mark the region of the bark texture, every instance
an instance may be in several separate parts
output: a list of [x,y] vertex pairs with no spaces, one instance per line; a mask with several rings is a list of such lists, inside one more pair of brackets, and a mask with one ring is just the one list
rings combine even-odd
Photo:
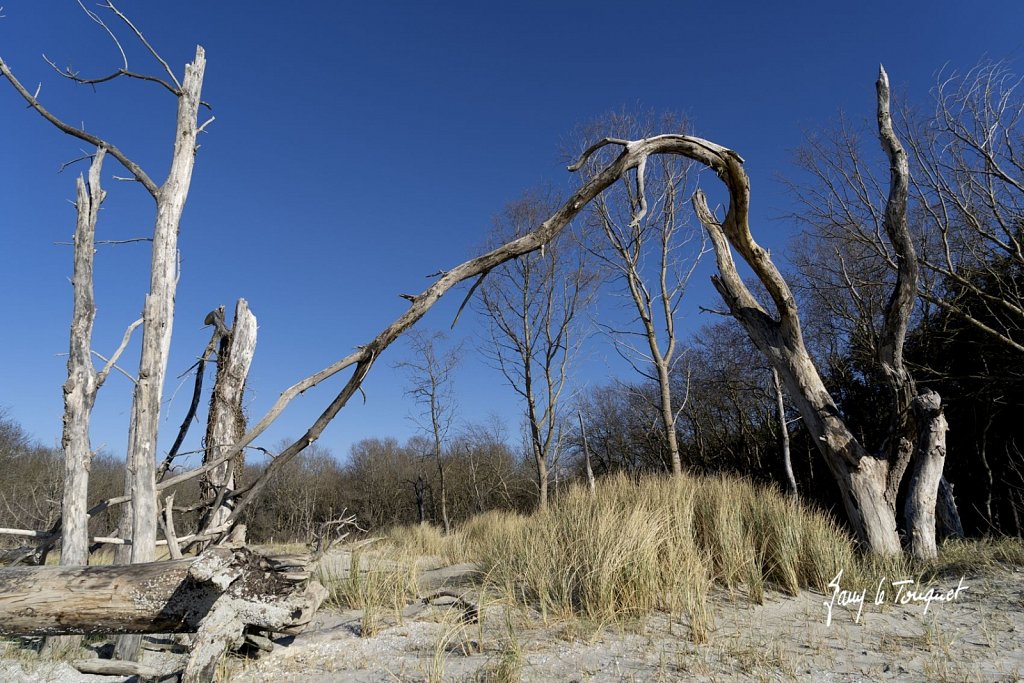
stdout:
[[941,408],[941,399],[935,391],[928,391],[914,398],[912,405],[919,429],[916,452],[908,488],[905,513],[908,524],[908,534],[911,551],[914,556],[924,559],[937,557],[936,534],[936,512],[939,484],[943,471],[946,454],[945,435],[948,427]]
[[102,147],[97,150],[90,167],[88,187],[82,177],[77,178],[77,221],[74,239],[74,270],[72,280],[74,296],[68,363],[68,377],[63,387],[64,401],[63,429],[61,442],[65,461],[65,480],[62,507],[62,540],[60,564],[66,566],[87,565],[89,544],[87,505],[89,473],[93,461],[89,433],[90,418],[99,382],[92,358],[92,333],[96,309],[93,291],[93,273],[96,225],[100,206],[106,194],[100,187],[100,174],[106,150]]
[[[121,535],[133,541],[125,552],[119,553],[118,560],[136,563],[154,560],[158,512],[155,475],[160,410],[174,318],[178,255],[177,245],[180,222],[190,185],[194,162],[198,129],[197,116],[206,62],[203,47],[197,47],[194,61],[185,67],[185,76],[179,94],[174,147],[169,175],[155,195],[157,207],[154,227],[150,289],[144,302],[142,350],[131,410],[125,480],[125,494],[131,497],[131,502],[126,508],[121,520]],[[119,641],[117,651],[118,658],[132,660],[138,657],[140,640],[130,638]]]
[[31,567],[0,570],[0,635],[38,635],[116,633],[138,634],[196,632],[200,634],[183,676],[182,681],[210,681],[220,655],[249,628],[278,633],[297,633],[304,629],[328,593],[317,581],[310,581],[302,558],[292,556],[264,557],[249,550],[219,547],[207,550],[196,558],[143,564],[82,567]]
[[[246,425],[242,405],[246,380],[256,346],[257,322],[244,299],[239,299],[235,309],[232,329],[220,339],[217,361],[217,372],[211,400],[205,444],[204,465],[215,461],[245,434]],[[202,528],[217,528],[225,523],[231,511],[230,498],[226,496],[235,489],[235,474],[243,464],[242,452],[234,458],[227,460],[205,474],[200,481],[203,498],[212,504]]]

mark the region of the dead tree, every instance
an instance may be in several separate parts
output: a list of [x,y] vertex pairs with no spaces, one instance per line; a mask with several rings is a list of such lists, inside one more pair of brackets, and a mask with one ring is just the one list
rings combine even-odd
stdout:
[[[713,241],[720,274],[713,281],[732,313],[779,374],[839,484],[847,513],[854,528],[872,551],[884,554],[899,553],[900,543],[896,531],[895,512],[897,491],[909,463],[915,461],[910,498],[915,501],[907,512],[912,552],[919,557],[934,557],[936,552],[934,526],[935,499],[945,455],[945,422],[933,391],[917,397],[913,382],[903,362],[903,347],[917,286],[917,265],[906,219],[909,176],[907,156],[893,130],[889,108],[889,80],[882,69],[877,86],[879,136],[890,163],[890,185],[884,227],[901,266],[887,306],[878,357],[893,392],[893,448],[883,453],[869,454],[845,425],[804,344],[796,302],[789,288],[766,251],[753,240],[748,223],[749,183],[739,156],[728,150],[712,150],[704,162],[716,171],[729,190],[729,207],[724,221],[718,222],[700,191],[694,197],[695,207]],[[779,317],[770,316],[741,280],[732,257],[730,245],[743,257],[770,295]],[[913,404],[917,413],[918,421],[911,414]]]
[[[211,399],[204,453],[204,464],[217,460],[222,451],[228,448],[244,435],[246,426],[242,406],[245,384],[255,348],[257,329],[256,320],[244,299],[239,299],[235,309],[232,328],[220,334],[216,377]],[[210,506],[201,525],[206,530],[222,527],[230,514],[235,483],[235,473],[240,471],[244,461],[240,452],[237,457],[222,463],[201,478],[200,484],[204,499]],[[221,309],[221,321],[214,319],[213,324],[222,326],[223,313]]]
[[[0,60],[0,72],[35,111],[61,131],[106,152],[123,165],[133,179],[141,184],[154,199],[156,206],[152,244],[150,287],[143,306],[142,350],[134,389],[129,429],[125,490],[132,500],[122,516],[121,535],[134,541],[119,553],[120,561],[145,562],[154,559],[157,519],[155,481],[154,475],[161,400],[173,325],[175,292],[179,273],[177,245],[180,220],[188,193],[196,154],[196,139],[202,128],[197,119],[205,67],[205,55],[202,47],[197,47],[194,61],[187,65],[181,81],[136,28],[109,0],[104,6],[124,22],[164,68],[167,79],[145,76],[129,71],[127,63],[110,77],[99,79],[83,79],[69,69],[61,74],[75,82],[93,84],[119,77],[138,78],[161,85],[176,96],[178,107],[171,167],[165,180],[160,186],[138,165],[112,144],[82,129],[67,124],[44,108],[35,94],[28,91],[15,77],[4,61]],[[87,11],[90,17],[114,35],[94,12]],[[138,648],[130,646],[123,654],[129,655]]]
[[[93,289],[95,233],[100,207],[106,194],[101,186],[100,175],[106,150],[103,146],[97,148],[89,169],[88,184],[80,175],[76,182],[77,193],[76,204],[77,219],[74,237],[73,305],[68,362],[68,378],[63,386],[64,412],[61,444],[64,455],[65,470],[60,527],[61,543],[60,566],[86,565],[88,561],[89,543],[87,506],[89,477],[93,456],[89,434],[90,419],[97,393],[126,347],[132,333],[142,321],[137,321],[128,328],[119,347],[98,373],[93,362],[92,333],[96,310]],[[61,641],[48,641],[47,646],[69,649],[77,645],[78,639],[68,638]]]

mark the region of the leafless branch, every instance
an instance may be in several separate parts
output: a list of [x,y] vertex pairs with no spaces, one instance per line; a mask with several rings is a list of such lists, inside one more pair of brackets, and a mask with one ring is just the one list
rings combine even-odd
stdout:
[[107,0],[106,4],[100,6],[110,10],[129,27],[139,40],[148,50],[151,54],[162,66],[170,79],[176,85],[176,93],[181,91],[182,87],[175,74],[168,64],[153,47],[146,38],[144,34],[115,6],[111,0]]
[[127,157],[120,149],[106,141],[79,128],[74,127],[59,119],[42,106],[36,95],[31,94],[14,75],[4,60],[0,58],[0,74],[10,82],[30,107],[36,111],[53,125],[66,134],[84,141],[96,147],[105,147],[111,155],[131,173],[134,179],[141,183],[154,198],[158,196],[159,188],[140,166]]
[[[116,367],[116,362],[126,348],[134,331],[144,322],[141,318],[135,321],[127,328],[119,345],[109,360],[105,359],[99,354],[94,351],[93,353],[107,362],[97,376],[96,385],[97,389],[104,383],[111,369]],[[117,367],[118,371],[124,372],[124,371]]]
[[133,384],[137,384],[137,379],[132,375],[119,366],[114,363],[109,359],[93,349],[92,354],[96,356],[106,363],[129,379]]

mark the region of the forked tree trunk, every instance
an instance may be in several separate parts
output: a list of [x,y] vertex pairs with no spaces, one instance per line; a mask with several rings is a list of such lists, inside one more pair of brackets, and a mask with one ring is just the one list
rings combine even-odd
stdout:
[[[935,557],[934,508],[944,454],[945,423],[935,393],[921,397],[931,408],[918,411],[915,421],[910,409],[917,392],[903,361],[903,348],[917,286],[917,261],[907,223],[909,173],[906,154],[893,129],[890,113],[888,76],[882,68],[877,85],[877,113],[880,140],[890,162],[890,185],[883,226],[896,256],[898,273],[879,334],[877,360],[891,387],[893,423],[886,453],[868,454],[847,427],[805,348],[795,298],[767,252],[753,240],[749,226],[749,181],[735,152],[706,145],[692,156],[714,168],[728,188],[730,203],[725,220],[719,224],[699,189],[694,196],[694,206],[713,241],[720,275],[712,280],[732,313],[774,367],[838,482],[850,523],[869,549],[882,555],[900,552],[895,519],[896,494],[908,464],[913,460],[916,474],[912,479],[907,521],[912,553],[921,558]],[[769,315],[747,288],[734,264],[730,247],[737,250],[763,284],[778,311],[778,319]]]
[[[247,375],[251,364],[256,344],[257,322],[244,299],[239,299],[236,305],[232,329],[221,338],[217,358],[217,370],[211,401],[205,440],[204,465],[219,458],[245,435],[246,423],[242,406]],[[208,510],[202,529],[220,528],[226,521],[232,510],[230,499],[225,496],[235,489],[235,473],[240,470],[244,461],[241,451],[237,458],[228,461],[207,473],[200,481],[203,497],[212,507]]]
[[[150,289],[144,304],[142,350],[131,410],[124,493],[131,496],[131,502],[125,509],[121,522],[121,536],[132,539],[132,544],[118,554],[118,561],[149,562],[154,559],[157,523],[157,497],[155,475],[161,403],[173,325],[178,259],[177,243],[180,221],[189,189],[195,158],[198,110],[206,62],[203,47],[197,47],[194,61],[185,67],[185,75],[179,96],[174,148],[169,175],[157,193],[157,209],[154,227]],[[116,646],[118,659],[137,660],[141,640],[137,638],[122,638]]]
[[[74,237],[73,306],[68,363],[68,377],[63,387],[64,405],[62,441],[65,469],[62,505],[60,566],[88,565],[89,544],[87,504],[89,476],[93,457],[89,433],[90,419],[98,388],[97,375],[92,359],[92,333],[96,309],[93,291],[93,272],[95,245],[95,233],[99,209],[106,193],[101,189],[100,174],[106,149],[99,147],[90,165],[88,186],[80,175],[76,182],[76,203],[77,219]],[[78,647],[81,638],[73,636],[47,639],[44,649],[50,653],[69,651]]]

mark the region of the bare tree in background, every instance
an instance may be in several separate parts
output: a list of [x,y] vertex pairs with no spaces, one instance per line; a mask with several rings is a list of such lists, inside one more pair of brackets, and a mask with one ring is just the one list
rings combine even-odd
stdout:
[[451,530],[448,508],[444,461],[444,446],[455,417],[456,408],[453,387],[453,373],[460,361],[461,347],[457,346],[446,351],[442,348],[446,341],[446,336],[440,332],[429,333],[414,331],[409,334],[409,346],[414,358],[395,364],[399,368],[404,369],[408,376],[407,395],[411,396],[420,407],[421,415],[417,422],[421,429],[428,435],[439,478],[439,491],[442,521],[447,535]]
[[[657,385],[657,407],[668,451],[668,462],[673,475],[682,475],[682,464],[676,426],[685,398],[673,397],[671,377],[681,355],[679,334],[676,326],[679,307],[687,285],[707,246],[704,232],[688,225],[687,197],[685,193],[692,162],[679,157],[665,155],[638,169],[635,182],[626,177],[592,203],[592,217],[607,240],[602,243],[592,238],[585,241],[589,250],[624,287],[636,312],[635,329],[626,330],[603,324],[620,355],[642,376]],[[616,137],[634,138],[653,134],[656,129],[687,133],[688,122],[669,116],[658,118],[619,114],[597,124]]]
[[[1024,294],[1013,274],[1024,269],[1024,100],[1018,92],[1019,80],[1003,62],[986,62],[963,74],[944,75],[934,90],[935,111],[925,117],[905,108],[902,115],[911,173],[909,218],[921,273],[917,290],[924,300],[947,311],[1017,352],[1024,350]],[[865,163],[860,131],[844,119],[834,130],[812,137],[798,158],[812,182],[792,185],[803,206],[800,217],[820,240],[825,240],[834,268],[815,276],[815,285],[825,292],[835,313],[848,320],[879,318],[877,301],[898,270],[898,257],[883,234],[885,186],[872,165]],[[967,296],[985,306],[975,311],[961,302]]]
[[[595,279],[587,269],[582,253],[573,243],[550,244],[544,250],[505,263],[491,272],[480,288],[480,307],[488,322],[489,342],[485,351],[494,361],[508,383],[524,402],[529,446],[537,477],[539,509],[545,509],[549,497],[549,471],[557,467],[562,444],[563,412],[559,403],[567,383],[568,371],[581,337],[577,315],[593,294]],[[551,213],[556,204],[536,191],[507,206],[496,222],[493,240],[500,243],[522,236]]]

